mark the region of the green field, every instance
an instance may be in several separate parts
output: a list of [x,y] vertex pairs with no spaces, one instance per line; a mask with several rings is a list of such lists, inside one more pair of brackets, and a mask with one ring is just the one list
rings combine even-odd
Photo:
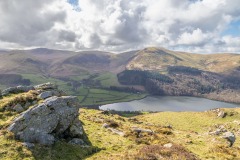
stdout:
[[[110,90],[98,89],[84,88],[80,88],[79,91],[80,96],[79,96],[81,100],[81,105],[85,106],[96,105],[100,105],[113,103],[129,101],[137,99],[141,99],[145,97],[147,95],[145,94],[137,94],[122,92],[114,91]],[[84,98],[82,98],[83,96],[84,94]]]
[[104,87],[115,86],[120,86],[120,85],[117,79],[117,76],[109,72],[105,72],[107,73],[100,74],[96,79],[95,77],[95,80],[99,80],[100,81],[102,86]]
[[[60,89],[66,92],[67,94],[72,95],[78,96],[81,105],[86,106],[91,106],[108,104],[112,103],[129,101],[137,99],[141,99],[145,97],[147,95],[145,94],[137,94],[122,92],[103,89],[101,88],[108,88],[111,86],[120,86],[120,85],[117,79],[117,76],[112,73],[106,72],[107,73],[95,74],[94,76],[87,73],[84,73],[78,76],[72,76],[68,77],[70,81],[65,81],[58,79],[41,75],[35,74],[22,74],[23,79],[28,79],[30,80],[32,85],[42,84],[43,83],[50,82],[57,85],[59,89]],[[74,90],[72,86],[68,84],[71,80],[76,81],[79,82],[84,79],[89,79],[91,80],[100,82],[101,86],[97,88],[93,86],[89,85],[83,85]],[[4,85],[0,85],[0,88],[3,89],[8,87]],[[93,76],[93,78],[90,77]]]

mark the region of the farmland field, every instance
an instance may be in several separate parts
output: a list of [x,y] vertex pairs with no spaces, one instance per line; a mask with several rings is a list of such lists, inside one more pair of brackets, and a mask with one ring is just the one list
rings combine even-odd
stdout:
[[[43,83],[50,82],[57,85],[59,89],[63,90],[64,91],[68,94],[78,96],[79,101],[82,106],[90,106],[101,105],[120,102],[124,102],[133,100],[137,99],[141,99],[147,95],[145,94],[136,94],[124,92],[115,91],[108,89],[111,86],[120,86],[117,79],[116,75],[115,75],[111,73],[107,72],[105,73],[92,75],[87,73],[84,73],[78,76],[73,76],[67,77],[70,79],[65,80],[59,79],[52,77],[48,77],[43,75],[37,74],[21,74],[21,76],[25,79],[29,79],[32,85],[42,84]],[[3,85],[5,84],[0,84],[0,89],[4,89],[8,87],[9,86]],[[80,85],[76,87],[77,86],[72,86],[71,82],[79,83]],[[95,83],[99,84],[100,86],[95,87]],[[86,84],[82,83],[83,80],[85,80]],[[91,81],[91,83],[87,82]]]

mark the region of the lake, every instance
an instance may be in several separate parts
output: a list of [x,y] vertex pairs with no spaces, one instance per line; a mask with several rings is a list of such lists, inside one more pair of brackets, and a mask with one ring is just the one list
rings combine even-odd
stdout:
[[240,107],[240,104],[225,103],[225,102],[216,101],[203,98],[192,97],[180,96],[149,96],[145,98],[140,100],[136,100],[129,102],[124,102],[105,105],[99,107],[99,109],[103,110],[107,110],[126,111],[204,111],[209,110],[215,108],[229,108]]

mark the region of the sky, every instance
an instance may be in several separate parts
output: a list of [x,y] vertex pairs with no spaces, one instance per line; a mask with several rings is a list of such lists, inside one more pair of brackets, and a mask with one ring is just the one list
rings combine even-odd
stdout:
[[173,50],[177,50],[189,52],[204,53],[227,52],[240,53],[240,0],[0,0],[0,49],[24,49],[41,47],[45,48],[71,50],[77,51],[82,50],[99,50],[115,52],[121,52],[140,49],[151,46],[158,47],[162,47]]

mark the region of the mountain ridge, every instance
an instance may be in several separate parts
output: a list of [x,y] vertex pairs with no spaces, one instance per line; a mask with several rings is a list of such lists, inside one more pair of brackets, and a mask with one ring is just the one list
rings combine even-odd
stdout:
[[[18,50],[4,51],[4,54],[0,54],[0,73],[6,73],[10,71],[13,73],[21,73],[21,67],[24,71],[24,66],[19,65],[19,59],[23,61],[30,57],[34,61],[43,62],[47,68],[45,72],[49,71],[49,75],[54,75],[54,67],[60,69],[64,69],[64,65],[70,76],[71,74],[75,75],[71,68],[83,69],[91,72],[93,70],[100,72],[104,71],[117,72],[121,71],[125,69],[131,70],[135,69],[142,70],[158,70],[163,73],[167,66],[186,66],[201,69],[206,71],[219,72],[225,72],[232,71],[236,68],[240,66],[240,54],[225,53],[213,54],[201,54],[182,52],[173,51],[163,48],[150,47],[142,50],[131,51],[118,54],[102,51],[82,51],[78,52],[59,50],[54,50],[45,48],[41,48],[30,50]],[[101,61],[100,65],[106,66],[104,67],[94,67],[94,65]],[[25,66],[32,62],[26,61]],[[39,73],[38,69],[32,73]],[[88,59],[88,64],[84,63]],[[122,65],[121,69],[117,68]],[[32,68],[38,68],[33,66]],[[109,59],[105,61],[105,59]]]

